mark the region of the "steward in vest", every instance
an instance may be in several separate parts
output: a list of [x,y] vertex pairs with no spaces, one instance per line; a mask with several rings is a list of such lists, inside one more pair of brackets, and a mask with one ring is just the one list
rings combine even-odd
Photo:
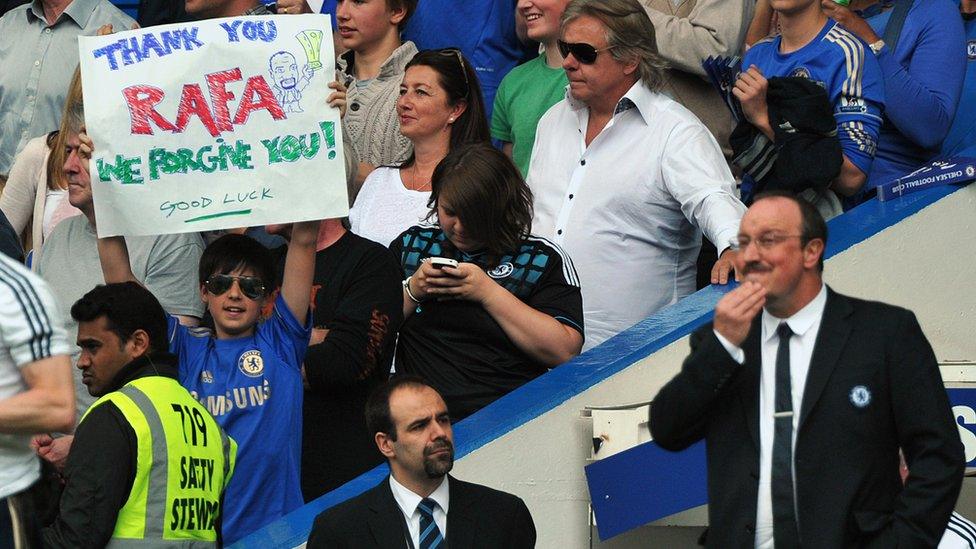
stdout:
[[168,350],[166,313],[150,292],[135,282],[98,286],[80,299],[71,309],[71,316],[79,323],[77,344],[82,348],[78,366],[90,394],[99,398],[86,413],[76,431],[65,469],[65,484],[57,520],[42,533],[45,547],[217,547],[220,543],[220,527],[223,492],[232,474],[237,447],[205,409],[177,381],[177,362]]

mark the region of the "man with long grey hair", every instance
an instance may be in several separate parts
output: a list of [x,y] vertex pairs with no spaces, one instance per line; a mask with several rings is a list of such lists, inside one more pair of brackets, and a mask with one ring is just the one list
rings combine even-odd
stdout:
[[586,323],[586,350],[693,291],[702,232],[719,245],[720,257],[712,271],[712,282],[726,283],[732,264],[728,244],[736,234],[744,208],[734,194],[734,181],[715,138],[692,113],[659,91],[663,84],[665,64],[657,51],[654,27],[638,0],[572,0],[562,16],[560,46],[569,83],[567,98],[553,106],[540,120],[527,179],[536,199],[533,232],[554,240],[572,255],[580,276]]

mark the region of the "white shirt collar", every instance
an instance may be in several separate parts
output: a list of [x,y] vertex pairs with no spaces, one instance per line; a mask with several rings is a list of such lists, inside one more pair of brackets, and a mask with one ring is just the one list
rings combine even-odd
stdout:
[[[638,112],[646,123],[650,124],[654,100],[659,94],[648,89],[640,79],[618,100],[618,104],[626,98],[633,102]],[[587,108],[586,104],[573,98],[571,94],[569,84],[566,87],[566,99],[572,111],[577,111]]]
[[795,335],[802,336],[816,323],[822,318],[826,303],[827,293],[826,285],[822,283],[819,293],[806,305],[789,318],[783,319],[774,316],[764,309],[762,317],[763,329],[763,342],[765,343],[777,333],[777,329],[780,323],[786,322]]
[[[403,512],[405,516],[410,517],[416,512],[417,505],[421,502],[423,498],[401,484],[390,474],[390,485],[394,498]],[[445,475],[440,485],[427,497],[434,500],[446,515],[449,507],[449,487],[448,476]]]

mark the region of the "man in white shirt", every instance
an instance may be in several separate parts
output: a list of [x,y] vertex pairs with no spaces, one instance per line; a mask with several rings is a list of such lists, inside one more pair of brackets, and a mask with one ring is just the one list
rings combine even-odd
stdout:
[[534,195],[533,232],[557,242],[573,257],[580,277],[586,323],[585,351],[695,290],[696,264],[703,232],[716,244],[721,255],[712,272],[712,282],[726,282],[732,263],[728,248],[745,208],[734,194],[734,181],[715,138],[691,112],[658,91],[662,85],[664,64],[657,52],[653,25],[638,0],[572,0],[563,14],[560,42],[569,83],[567,98],[551,108],[540,120],[527,179]]
[[[717,303],[714,321],[692,334],[692,351],[679,374],[654,397],[649,425],[656,444],[674,451],[706,439],[710,505],[707,547],[935,547],[942,537],[960,489],[965,460],[956,425],[932,349],[912,313],[899,307],[841,296],[823,285],[822,258],[827,236],[826,223],[812,204],[787,193],[760,194],[743,218],[737,239],[736,268],[745,281]],[[899,448],[903,451],[911,473],[902,487],[899,471]]]
[[374,391],[366,405],[366,421],[379,450],[388,459],[391,475],[374,488],[316,517],[307,545],[311,549],[344,547],[433,549],[441,547],[530,549],[535,546],[536,534],[533,521],[523,501],[518,497],[483,486],[460,481],[448,475],[454,460],[452,429],[447,408],[439,393],[419,377],[405,375],[394,378]]

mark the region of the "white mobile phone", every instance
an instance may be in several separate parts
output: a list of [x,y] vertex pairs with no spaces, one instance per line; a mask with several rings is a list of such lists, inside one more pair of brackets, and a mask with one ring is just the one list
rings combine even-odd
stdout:
[[430,257],[430,263],[436,268],[442,268],[446,266],[457,268],[458,266],[458,262],[452,259],[440,257]]

